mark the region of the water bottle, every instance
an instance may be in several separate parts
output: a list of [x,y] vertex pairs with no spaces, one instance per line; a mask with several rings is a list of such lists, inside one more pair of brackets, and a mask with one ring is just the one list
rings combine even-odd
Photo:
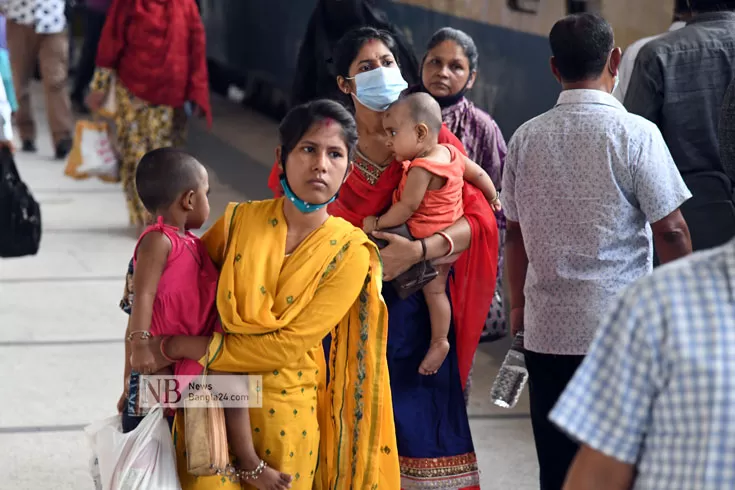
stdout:
[[528,379],[528,373],[525,362],[525,358],[523,348],[523,332],[519,332],[514,339],[513,343],[502,364],[491,390],[491,399],[495,405],[504,408],[513,408],[517,403],[522,393],[524,387]]

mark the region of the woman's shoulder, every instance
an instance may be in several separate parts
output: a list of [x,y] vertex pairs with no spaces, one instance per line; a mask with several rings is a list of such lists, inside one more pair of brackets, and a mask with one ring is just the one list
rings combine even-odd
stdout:
[[476,129],[482,129],[489,132],[493,132],[500,129],[494,119],[490,114],[476,106],[473,102],[467,99],[467,103],[466,110],[471,113],[472,119]]
[[330,216],[328,220],[325,224],[335,236],[339,236],[338,240],[351,243],[354,242],[360,242],[369,241],[369,239],[362,229],[354,225],[343,218],[335,216]]
[[438,143],[452,146],[459,150],[463,155],[467,154],[466,150],[463,144],[457,136],[449,130],[446,124],[442,124],[442,126],[438,136]]
[[274,211],[278,209],[283,198],[274,198],[276,199],[256,200],[251,200],[239,202],[230,202],[226,208],[225,217],[231,216],[235,220],[245,219],[246,217],[255,213]]
[[331,234],[335,239],[330,243],[342,243],[341,250],[353,249],[356,250],[364,249],[369,252],[375,244],[362,229],[354,225],[341,217],[331,216],[325,225],[330,227]]
[[330,246],[335,246],[334,255],[322,277],[322,282],[333,276],[338,270],[343,271],[351,276],[358,277],[370,267],[372,255],[378,256],[376,246],[361,229],[338,217],[330,217],[326,225],[332,233],[334,238],[329,241]]

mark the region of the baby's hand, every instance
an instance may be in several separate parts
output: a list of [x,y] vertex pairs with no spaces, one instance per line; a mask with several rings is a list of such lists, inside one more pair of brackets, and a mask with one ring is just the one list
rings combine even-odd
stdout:
[[149,343],[145,341],[140,340],[133,343],[132,348],[131,359],[130,361],[132,370],[142,374],[152,374],[155,372],[156,364],[156,359],[151,350]]
[[500,200],[498,199],[495,200],[490,203],[493,210],[493,211],[498,212],[502,211],[502,205]]
[[378,218],[375,216],[367,216],[363,221],[363,231],[369,235],[376,231],[377,227]]

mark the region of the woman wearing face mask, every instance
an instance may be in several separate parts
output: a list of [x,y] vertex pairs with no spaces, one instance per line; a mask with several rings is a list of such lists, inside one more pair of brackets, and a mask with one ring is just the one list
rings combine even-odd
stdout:
[[[466,149],[469,158],[481,165],[489,174],[498,191],[501,191],[503,165],[507,149],[505,140],[497,124],[490,115],[476,107],[465,95],[475,84],[478,66],[478,51],[473,39],[462,31],[449,27],[445,27],[437,31],[429,41],[422,65],[422,80],[420,85],[411,90],[428,92],[437,100],[442,108],[443,119],[448,128],[458,137]],[[504,308],[502,279],[505,218],[501,210],[496,215],[500,238],[500,250],[498,262],[498,276],[492,305],[489,311],[482,339],[491,340],[501,338],[507,334]]]
[[[402,301],[391,287],[383,291],[389,310],[390,335],[387,354],[391,383],[403,488],[422,488],[429,485],[465,489],[479,488],[479,474],[463,396],[463,390],[490,304],[496,277],[498,240],[497,227],[492,211],[479,190],[465,184],[463,195],[465,217],[445,230],[424,240],[411,242],[398,236],[375,232],[376,237],[390,242],[381,252],[386,280],[393,279],[424,259],[435,260],[455,254],[460,256],[454,266],[449,288],[453,309],[453,326],[450,334],[451,352],[435,376],[420,375],[418,369],[430,342],[430,320],[422,292]],[[355,170],[350,174],[337,200],[328,207],[331,215],[343,217],[358,227],[366,216],[381,214],[390,206],[392,195],[399,183],[403,169],[386,145],[386,136],[382,123],[383,112],[407,87],[396,61],[396,46],[390,34],[371,28],[359,28],[345,35],[336,48],[335,57],[338,87],[353,103],[359,137],[355,160]],[[452,144],[464,152],[461,143],[444,127],[440,134],[439,142]],[[278,191],[278,172],[275,168],[270,183],[272,190]]]
[[[262,407],[249,410],[256,452],[269,465],[292,476],[291,489],[309,490],[313,488],[398,489],[400,477],[386,355],[388,326],[386,306],[381,297],[382,269],[377,247],[356,227],[327,213],[327,204],[333,201],[348,174],[357,136],[355,121],[346,109],[334,101],[318,100],[292,109],[279,126],[281,145],[277,151],[281,184],[285,198],[229,205],[226,212],[202,238],[214,262],[221,268],[216,302],[225,333],[207,337],[175,336],[149,344],[160,368],[174,359],[208,360],[210,370],[262,375]],[[231,485],[220,476],[195,478],[186,472],[184,424],[179,416],[174,429],[181,483],[184,490],[206,490]],[[321,342],[331,331],[335,340],[326,363]]]
[[291,104],[296,105],[322,97],[334,97],[338,90],[334,83],[333,59],[335,46],[344,34],[359,26],[369,26],[388,31],[395,39],[398,49],[398,60],[404,69],[403,74],[410,85],[419,82],[418,62],[411,45],[400,30],[388,20],[386,14],[375,4],[374,0],[319,0],[314,9],[301,45],[291,93]]

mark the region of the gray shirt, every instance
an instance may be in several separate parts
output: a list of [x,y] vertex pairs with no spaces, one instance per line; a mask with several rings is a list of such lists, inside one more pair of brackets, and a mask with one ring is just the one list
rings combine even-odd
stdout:
[[[678,167],[683,175],[700,171],[724,171],[718,149],[718,122],[722,101],[728,85],[735,76],[735,12],[716,12],[697,15],[686,27],[653,40],[646,44],[639,53],[625,100],[625,106],[630,112],[638,114],[655,123],[660,129]],[[729,173],[730,178],[735,182],[735,175]]]
[[625,287],[652,271],[652,238],[649,223],[657,222],[679,208],[691,195],[678,172],[659,130],[649,121],[631,114],[610,94],[595,90],[571,90],[562,92],[555,108],[523,125],[511,139],[505,165],[502,200],[507,218],[520,224],[529,261],[525,287],[525,347],[534,352],[563,355],[584,355],[593,339],[601,314]]

